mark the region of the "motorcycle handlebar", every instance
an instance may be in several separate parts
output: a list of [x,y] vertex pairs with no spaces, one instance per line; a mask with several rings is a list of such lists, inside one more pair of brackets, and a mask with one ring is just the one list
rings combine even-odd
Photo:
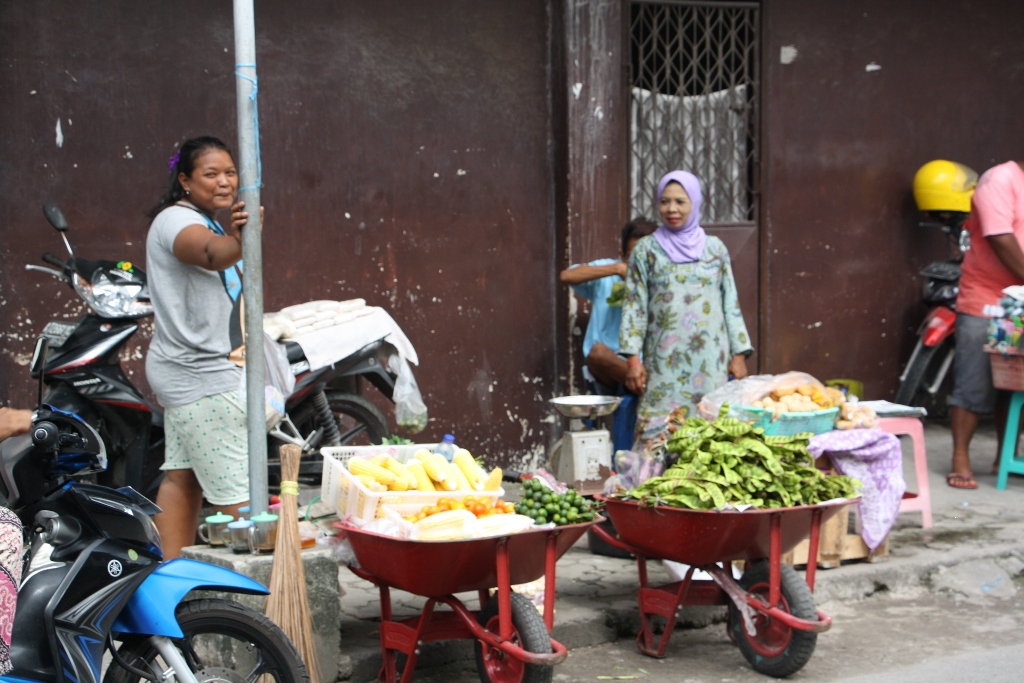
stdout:
[[66,268],[66,262],[57,257],[51,253],[47,252],[42,255],[42,260],[47,263],[63,270]]

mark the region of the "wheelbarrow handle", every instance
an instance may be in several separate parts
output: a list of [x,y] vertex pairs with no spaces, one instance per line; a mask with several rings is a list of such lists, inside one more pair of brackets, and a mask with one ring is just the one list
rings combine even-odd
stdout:
[[599,537],[606,543],[618,549],[631,554],[639,556],[643,554],[632,547],[625,543],[616,536],[612,534],[600,524],[595,524],[588,529]]
[[504,481],[512,483],[519,483],[523,477],[523,473],[515,471],[507,470],[503,470],[502,479]]

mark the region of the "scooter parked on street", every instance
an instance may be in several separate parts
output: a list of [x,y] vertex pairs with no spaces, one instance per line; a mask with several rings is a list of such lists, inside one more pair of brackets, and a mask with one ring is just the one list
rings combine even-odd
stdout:
[[39,379],[39,400],[29,434],[0,441],[0,502],[14,511],[22,522],[28,549],[18,593],[10,652],[13,669],[1,681],[61,683],[99,683],[107,651],[112,659],[103,678],[104,683],[150,682],[209,683],[216,681],[274,681],[278,683],[308,683],[308,674],[294,645],[273,622],[257,612],[229,599],[182,600],[187,593],[196,589],[267,595],[265,586],[227,569],[183,558],[163,563],[160,536],[150,516],[160,509],[130,486],[116,489],[75,481],[76,477],[104,471],[107,452],[99,432],[77,414],[42,402],[48,339],[40,337],[33,353],[32,370]]
[[[60,234],[70,255],[65,261],[47,252],[41,259],[51,267],[27,265],[25,269],[44,272],[68,284],[91,310],[76,321],[51,321],[41,330],[50,340],[51,352],[41,373],[48,388],[45,403],[82,417],[102,438],[111,462],[99,479],[100,483],[117,487],[127,485],[153,497],[159,485],[164,451],[163,412],[137,389],[121,368],[120,359],[125,345],[139,328],[139,319],[153,315],[144,271],[128,261],[87,260],[75,255],[67,236],[69,223],[53,203],[43,207],[45,217]],[[365,445],[379,443],[391,433],[383,413],[361,393],[364,379],[391,400],[397,376],[388,370],[388,359],[396,350],[381,338],[331,366],[312,371],[298,343],[286,343],[287,358],[297,384],[285,404],[287,416],[269,434],[268,455],[271,484],[279,482],[278,447],[285,442],[303,447],[300,482],[319,484],[322,462],[317,450],[320,446]]]
[[900,387],[894,400],[898,404],[928,408],[933,413],[943,414],[946,408],[942,388],[953,362],[955,349],[956,300],[959,293],[960,265],[970,246],[970,236],[965,226],[969,216],[971,196],[978,177],[970,168],[947,161],[933,161],[922,167],[915,176],[914,192],[920,215],[919,226],[926,229],[938,229],[946,235],[951,254],[947,260],[934,262],[919,272],[925,279],[921,300],[931,308],[918,329],[915,348],[900,377]]

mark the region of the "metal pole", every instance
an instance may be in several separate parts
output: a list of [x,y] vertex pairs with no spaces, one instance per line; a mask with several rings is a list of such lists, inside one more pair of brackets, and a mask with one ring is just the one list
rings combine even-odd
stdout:
[[261,183],[258,122],[256,97],[258,91],[256,69],[255,33],[253,0],[234,0],[237,114],[238,123],[239,199],[245,203],[248,219],[242,231],[242,252],[244,263],[243,295],[244,299],[244,326],[246,350],[246,371],[250,502],[252,515],[266,511],[268,506],[267,453],[263,335],[263,292],[261,244],[260,187]]

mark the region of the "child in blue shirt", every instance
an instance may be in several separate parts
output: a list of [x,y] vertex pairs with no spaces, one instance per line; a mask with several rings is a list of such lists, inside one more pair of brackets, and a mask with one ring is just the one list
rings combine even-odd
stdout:
[[636,397],[625,389],[624,382],[627,369],[626,360],[618,355],[619,330],[621,319],[621,304],[609,305],[607,300],[612,296],[614,284],[624,282],[628,259],[639,238],[652,234],[657,226],[645,218],[637,218],[623,226],[621,234],[621,248],[620,259],[599,259],[586,264],[574,265],[560,273],[561,282],[571,285],[576,293],[591,302],[591,314],[583,342],[583,352],[585,359],[584,375],[589,390],[598,394],[624,397],[613,419],[613,439],[615,451],[632,449],[636,410]]

